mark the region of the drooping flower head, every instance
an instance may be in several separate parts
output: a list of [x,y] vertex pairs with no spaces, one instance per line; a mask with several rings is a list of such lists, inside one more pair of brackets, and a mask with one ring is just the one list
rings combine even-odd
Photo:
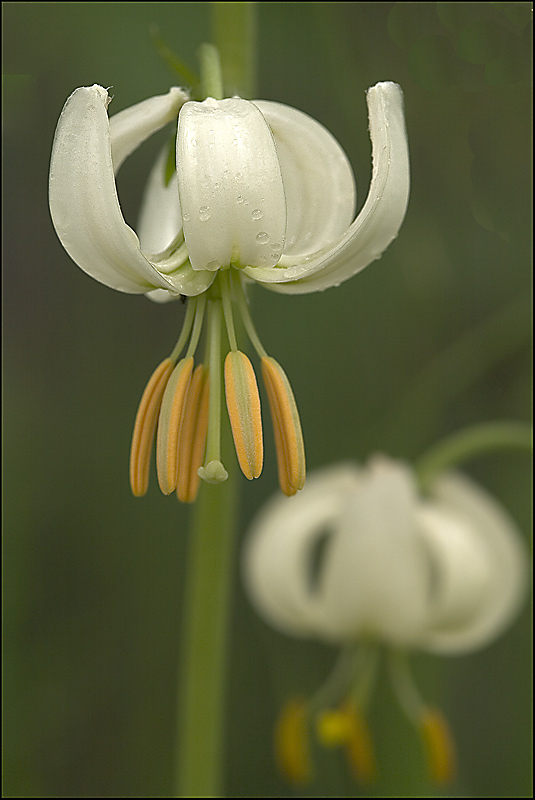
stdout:
[[419,730],[427,748],[433,777],[442,782],[453,776],[453,742],[442,714],[424,704],[411,678],[403,651],[417,649],[444,655],[466,653],[481,648],[499,636],[516,617],[526,593],[527,559],[521,536],[506,512],[486,493],[461,474],[444,473],[433,483],[427,497],[420,496],[413,471],[407,465],[380,457],[364,469],[348,463],[313,473],[299,497],[273,499],[254,521],[244,552],[243,569],[245,584],[254,607],[267,622],[284,633],[303,638],[311,637],[343,646],[340,661],[325,687],[310,702],[292,700],[282,715],[277,735],[280,759],[286,774],[298,781],[306,778],[311,768],[306,753],[307,727],[312,725],[321,743],[345,745],[351,767],[362,778],[370,778],[374,770],[373,751],[364,718],[376,667],[379,643],[388,648],[393,687],[407,716]]
[[[304,446],[296,403],[286,373],[261,345],[248,309],[246,287],[252,280],[276,292],[300,294],[336,287],[379,257],[397,234],[405,215],[409,189],[409,167],[401,88],[386,81],[368,90],[367,96],[374,168],[368,197],[355,220],[356,194],[352,169],[340,145],[323,126],[301,111],[272,101],[248,101],[238,98],[192,102],[179,87],[149,99],[108,118],[109,92],[97,85],[79,88],[68,98],[59,120],[52,150],[49,197],[53,223],[64,248],[79,267],[106,286],[127,293],[142,293],[157,301],[188,297],[185,321],[176,347],[154,372],[140,403],[131,450],[131,485],[135,495],[146,493],[152,442],[157,428],[157,471],[161,489],[186,501],[195,499],[199,477],[215,483],[228,476],[220,458],[219,435],[223,352],[226,400],[239,463],[247,478],[257,477],[262,470],[263,450],[259,392],[250,359],[239,349],[234,323],[236,312],[260,359],[275,433],[280,484],[289,496],[303,487],[305,474]],[[149,175],[136,234],[123,219],[114,178],[125,159],[152,134],[171,122],[177,124],[176,149],[170,164],[168,147],[164,148]],[[207,323],[205,362],[193,368],[205,318]]]

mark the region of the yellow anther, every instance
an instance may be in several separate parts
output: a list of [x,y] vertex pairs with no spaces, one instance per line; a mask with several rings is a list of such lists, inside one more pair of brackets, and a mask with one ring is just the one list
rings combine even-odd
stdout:
[[164,494],[169,494],[176,489],[178,474],[178,444],[193,367],[193,357],[180,360],[169,379],[162,401],[157,434],[157,469],[158,479],[161,490]]
[[348,702],[340,708],[321,712],[316,719],[316,731],[318,738],[325,747],[343,746],[353,776],[361,783],[370,783],[376,776],[376,765],[370,733],[364,717],[358,708],[352,702]]
[[320,712],[316,719],[316,732],[321,743],[327,747],[334,747],[342,744],[346,744],[351,734],[351,720],[346,713],[338,709]]
[[200,364],[193,373],[189,390],[187,396],[182,427],[179,439],[178,452],[178,467],[177,496],[180,501],[189,503],[194,501],[197,495],[200,479],[197,472],[202,463],[206,439],[208,420],[208,407],[209,391],[207,370]]
[[346,746],[346,756],[352,772],[356,780],[362,784],[367,784],[373,782],[377,773],[376,763],[371,735],[365,718],[357,706],[349,703],[344,707],[351,720],[350,733]]
[[447,721],[440,711],[428,707],[420,716],[420,730],[425,748],[427,752],[429,771],[433,780],[440,784],[446,784],[454,779],[456,770],[455,746],[451,732]]
[[281,713],[275,731],[275,754],[280,771],[289,781],[297,785],[302,786],[309,782],[312,776],[312,765],[309,747],[307,724],[307,711],[306,702],[300,698],[294,698],[287,703]]
[[149,479],[150,460],[155,431],[163,395],[170,375],[173,369],[173,361],[167,357],[154,371],[143,393],[136,416],[132,440],[130,456],[130,484],[133,495],[137,497],[143,496],[147,491]]
[[237,455],[241,470],[247,479],[251,480],[258,477],[261,473],[263,464],[263,442],[259,392],[256,379],[252,365],[248,357],[242,351],[230,351],[226,357],[225,362],[225,389],[227,406]]
[[262,362],[262,371],[268,397],[274,431],[277,457],[279,480],[281,490],[287,495],[292,495],[303,488],[305,480],[305,452],[299,416],[294,396],[288,378],[279,364],[272,357],[263,357]]

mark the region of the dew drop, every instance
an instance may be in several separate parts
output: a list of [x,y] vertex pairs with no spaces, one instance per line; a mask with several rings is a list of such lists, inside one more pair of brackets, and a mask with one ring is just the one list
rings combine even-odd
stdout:
[[262,218],[263,216],[263,212],[261,209],[255,208],[251,213],[251,215],[254,220],[258,220]]
[[258,243],[262,244],[266,244],[269,240],[269,236],[267,232],[263,231],[257,233],[255,238]]
[[209,220],[211,215],[210,211],[209,206],[201,206],[199,209],[199,218],[201,221],[205,221]]

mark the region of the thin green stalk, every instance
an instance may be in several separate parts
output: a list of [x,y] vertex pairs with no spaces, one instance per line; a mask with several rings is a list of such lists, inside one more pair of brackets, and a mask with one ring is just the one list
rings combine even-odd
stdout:
[[237,95],[246,99],[251,99],[255,96],[256,70],[256,2],[212,2],[212,25],[213,37],[220,52],[225,96]]
[[520,422],[498,421],[470,426],[443,439],[423,456],[419,460],[416,465],[416,470],[421,487],[424,491],[440,473],[480,454],[497,450],[510,449],[532,450],[532,429],[529,424]]
[[[233,566],[238,513],[237,483],[231,471],[229,479],[217,485],[202,484],[192,518],[188,551],[181,648],[179,660],[179,719],[176,793],[178,797],[220,797],[224,795],[224,741],[231,601],[234,573]],[[254,52],[253,3],[212,3],[216,49],[210,46],[201,49],[203,92],[216,98],[222,96],[222,83],[218,77],[219,63],[217,50],[222,54],[224,82],[224,94],[240,93],[243,97],[252,96],[247,87],[254,86],[253,56]],[[227,420],[222,427],[223,453],[229,454],[231,447],[230,427]]]
[[213,44],[203,43],[199,49],[199,59],[201,63],[201,77],[202,93],[204,97],[211,97],[216,100],[222,100],[224,95],[220,56],[218,49]]
[[193,515],[187,563],[187,575],[185,591],[184,622],[179,677],[179,755],[177,780],[177,797],[224,797],[224,755],[223,748],[226,705],[225,700],[228,666],[228,642],[235,542],[237,507],[236,482],[231,474],[228,480],[218,485],[202,484]]

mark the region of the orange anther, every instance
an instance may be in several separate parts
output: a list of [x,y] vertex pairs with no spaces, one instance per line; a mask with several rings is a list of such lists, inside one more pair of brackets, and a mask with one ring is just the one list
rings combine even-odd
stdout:
[[225,387],[227,407],[229,415],[235,447],[241,470],[247,479],[251,480],[258,477],[261,473],[263,464],[263,440],[259,393],[255,374],[249,358],[242,351],[230,351],[226,357],[225,362]]
[[194,501],[197,495],[200,479],[197,472],[202,463],[206,440],[208,419],[209,382],[207,372],[203,365],[199,365],[194,371],[188,393],[178,448],[178,467],[177,496],[180,501],[189,503]]
[[420,729],[424,745],[427,751],[429,771],[433,780],[440,784],[446,784],[454,779],[456,770],[455,746],[452,734],[447,721],[440,711],[432,708],[426,708],[420,718]]
[[132,493],[137,497],[142,496],[147,492],[149,478],[150,460],[158,416],[166,385],[173,369],[173,362],[167,357],[154,371],[143,393],[136,416],[132,440],[130,456],[130,481]]
[[164,494],[169,494],[176,489],[178,474],[178,444],[193,367],[193,357],[180,360],[169,379],[162,401],[158,425],[157,442],[157,469],[158,479],[161,490]]
[[291,782],[301,787],[310,781],[312,774],[312,765],[309,747],[307,724],[307,709],[306,702],[300,698],[293,698],[283,708],[275,729],[275,755],[281,773]]
[[268,397],[274,431],[277,457],[279,480],[281,490],[287,495],[293,495],[304,486],[305,478],[305,458],[304,445],[298,411],[294,396],[289,381],[282,367],[272,357],[263,357],[262,362],[262,371]]
[[374,781],[377,771],[373,745],[370,731],[365,718],[358,707],[353,704],[349,703],[344,708],[350,719],[350,732],[346,746],[346,756],[354,777],[361,783],[368,784]]

